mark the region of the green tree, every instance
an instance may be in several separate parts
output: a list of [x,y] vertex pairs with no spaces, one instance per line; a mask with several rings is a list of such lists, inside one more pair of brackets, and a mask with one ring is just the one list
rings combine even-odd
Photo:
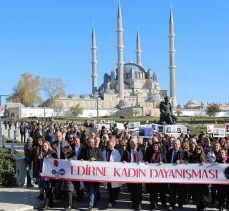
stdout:
[[35,104],[39,104],[42,103],[42,98],[41,98],[39,93],[40,89],[40,77],[38,76],[34,76],[33,78],[33,75],[29,73],[23,73],[17,85],[13,90],[13,94],[9,96],[8,100],[12,102],[16,102],[21,103],[26,106],[30,106],[31,107],[35,105]]
[[70,110],[73,116],[77,116],[83,113],[83,108],[79,106],[81,105],[78,104],[77,105],[70,108]]
[[208,116],[212,117],[216,115],[216,113],[220,112],[221,110],[219,105],[215,103],[211,104],[209,104],[206,111]]

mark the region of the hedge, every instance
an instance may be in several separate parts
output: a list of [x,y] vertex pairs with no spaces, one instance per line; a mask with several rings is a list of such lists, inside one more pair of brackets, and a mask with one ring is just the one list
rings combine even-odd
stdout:
[[14,157],[22,157],[23,155],[23,154],[16,151],[13,151],[11,154],[11,150],[7,148],[0,148],[0,186],[10,187],[11,186],[15,186],[16,184],[16,169]]

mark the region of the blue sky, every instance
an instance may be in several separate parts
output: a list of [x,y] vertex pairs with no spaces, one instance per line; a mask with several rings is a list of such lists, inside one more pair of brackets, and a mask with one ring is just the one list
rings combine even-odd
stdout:
[[[101,84],[104,73],[109,72],[115,67],[117,62],[116,36],[116,21],[118,0],[41,0],[37,1],[25,0],[0,0],[0,71],[1,75],[0,94],[11,94],[13,88],[17,83],[22,73],[27,72],[44,77],[60,77],[66,85],[66,94],[85,94],[91,92],[91,34],[92,26],[95,26],[97,42],[97,58],[98,84]],[[177,99],[178,103],[183,104],[191,99],[206,102],[228,102],[228,94],[225,89],[228,81],[229,61],[229,0],[223,0],[173,0],[173,10],[175,29],[176,67],[176,79]],[[161,89],[169,89],[168,28],[170,0],[121,0],[124,34],[124,62],[135,61],[136,32],[139,28],[142,51],[142,63],[146,69],[150,68],[158,73]]]

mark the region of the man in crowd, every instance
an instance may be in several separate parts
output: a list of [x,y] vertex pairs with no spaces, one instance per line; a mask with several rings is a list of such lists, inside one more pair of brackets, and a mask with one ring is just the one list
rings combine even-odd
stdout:
[[[106,148],[102,153],[102,157],[103,161],[108,162],[120,162],[121,160],[121,156],[118,150],[114,149],[115,143],[116,142],[112,139],[110,139],[107,143]],[[109,183],[105,183],[105,186],[107,186],[109,193],[109,202],[107,206],[107,208],[112,208],[113,204],[114,204],[116,199],[118,195],[120,190],[121,184],[117,183],[107,182]]]
[[[139,149],[138,148],[138,141],[137,137],[132,137],[130,141],[130,149],[124,151],[123,156],[123,162],[138,163],[143,161],[143,155],[141,150]],[[130,197],[132,202],[132,208],[136,210],[136,211],[140,211],[141,210],[142,192],[142,184],[140,183],[128,183],[128,189],[130,193]]]
[[33,145],[32,147],[33,140],[30,136],[29,138],[28,136],[27,141],[24,146],[24,150],[25,162],[26,171],[27,183],[27,187],[33,187],[32,182],[32,165],[31,161],[32,159]]
[[26,140],[26,131],[27,131],[26,127],[22,121],[21,124],[19,128],[21,137],[21,143],[23,143],[24,142],[25,144]]
[[[172,163],[178,165],[180,164],[188,161],[188,156],[187,152],[183,151],[181,147],[180,140],[174,138],[172,143],[172,147],[167,153],[167,161],[168,163]],[[178,195],[178,202],[177,200],[180,209],[184,208],[183,207],[184,199],[184,185],[182,184],[169,184],[170,190],[170,196],[169,201],[170,205],[169,210],[173,210],[175,209],[176,199],[176,195]]]
[[[102,158],[101,151],[98,147],[95,147],[95,141],[93,137],[89,137],[87,141],[87,146],[81,150],[80,154],[79,155],[78,160],[82,160],[97,161],[101,161]],[[97,182],[88,182],[89,198],[89,204],[88,209],[91,210],[96,204],[100,197],[99,190],[99,183]]]

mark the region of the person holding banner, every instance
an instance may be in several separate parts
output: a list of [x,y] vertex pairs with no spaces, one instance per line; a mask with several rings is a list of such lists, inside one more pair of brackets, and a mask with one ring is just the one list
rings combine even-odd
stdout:
[[[220,144],[219,142],[215,142],[213,145],[213,149],[209,150],[209,151],[207,155],[208,161],[211,163],[215,163],[217,159],[218,161],[219,157],[219,153],[221,148],[220,149]],[[211,190],[212,204],[214,204],[216,199],[217,199],[217,193],[218,185],[214,184],[211,185]]]
[[[158,208],[157,201],[157,197],[158,193],[159,193],[162,206],[165,207],[166,207],[166,184],[148,183],[150,184],[146,184],[146,186],[150,194],[150,209],[151,211],[159,209]],[[146,164],[151,163],[156,163],[161,164],[164,162],[166,162],[166,160],[163,160],[163,155],[159,149],[159,142],[154,142],[152,146],[149,146],[146,150],[145,159]]]
[[[49,207],[53,207],[54,205],[54,201],[53,196],[52,189],[54,185],[52,180],[46,178],[41,178],[42,181],[43,181],[43,185],[45,193],[44,204],[44,209],[48,209]],[[46,140],[43,144],[42,149],[43,149],[42,154],[42,159],[40,161],[40,173],[41,177],[42,177],[42,168],[44,159],[52,158],[56,158],[57,156],[55,152],[53,150],[49,142],[47,141]]]
[[[106,148],[102,153],[102,160],[106,162],[120,162],[121,160],[121,156],[118,150],[114,149],[115,143],[116,142],[112,139],[110,139],[107,143]],[[104,187],[107,187],[109,192],[109,202],[107,206],[107,208],[112,208],[118,195],[120,191],[121,184],[119,183],[115,183],[109,182],[104,184]]]
[[[82,144],[80,142],[80,138],[75,136],[74,135],[73,141],[71,147],[72,147],[73,155],[72,159],[75,160],[77,160],[79,155],[82,148]],[[84,194],[84,183],[81,181],[73,181],[73,184],[77,194],[77,198],[80,202],[83,198]]]
[[[141,150],[137,148],[138,146],[138,142],[137,137],[132,137],[130,141],[130,149],[125,150],[123,154],[123,160],[122,160],[125,164],[125,162],[138,163],[143,161],[143,155]],[[132,202],[132,206],[135,210],[139,211],[141,210],[142,192],[142,183],[128,183],[128,189],[130,193],[130,197]]]
[[[204,184],[192,184],[192,187],[191,187],[193,199],[195,200],[197,210],[202,211],[206,210],[206,203],[204,199],[204,194],[206,189],[206,185]],[[204,152],[203,148],[199,145],[197,145],[193,154],[190,156],[189,161],[191,163],[200,163],[200,165],[202,165],[207,162],[206,155]]]
[[31,161],[29,162],[33,162],[33,177],[36,178],[39,188],[40,192],[39,197],[38,195],[37,199],[42,200],[44,199],[44,188],[43,190],[40,174],[40,169],[41,169],[40,165],[40,161],[42,158],[42,153],[43,137],[41,136],[39,136],[36,143],[37,143],[34,147],[32,152]]
[[[78,160],[98,161],[101,161],[102,159],[102,155],[101,150],[97,147],[95,147],[95,141],[93,137],[89,137],[87,141],[87,146],[83,148],[82,149],[79,155]],[[99,198],[99,183],[97,182],[89,182],[84,184],[88,186],[89,194],[89,205],[88,207],[89,211],[92,210],[93,207],[97,202]]]
[[[67,202],[66,208],[67,210],[71,210],[72,208],[72,193],[74,189],[74,186],[71,180],[63,180],[61,186],[61,191],[63,191],[63,196],[64,198]],[[72,149],[71,146],[65,146],[63,149],[63,157],[60,158],[66,160],[71,160],[73,155]]]
[[[172,145],[173,148],[168,151],[167,154],[167,162],[170,163],[176,164],[178,165],[182,163],[188,162],[188,153],[182,150],[180,141],[178,139],[174,138]],[[183,208],[184,198],[184,185],[182,184],[169,184],[170,192],[169,202],[170,204],[169,210],[173,210],[175,209],[176,199],[176,195],[178,195],[178,208],[182,209]]]
[[53,144],[51,145],[53,149],[57,154],[57,158],[60,159],[62,157],[64,157],[63,153],[63,149],[64,145],[62,133],[60,132],[56,132],[55,137],[55,141],[51,143]]
[[[218,207],[219,211],[223,211],[224,205],[226,200],[226,206],[224,207],[228,210],[227,211],[229,210],[229,185],[218,185]],[[229,160],[226,150],[222,150],[222,148],[219,153],[219,157],[216,161],[216,165],[218,163],[229,163]]]

